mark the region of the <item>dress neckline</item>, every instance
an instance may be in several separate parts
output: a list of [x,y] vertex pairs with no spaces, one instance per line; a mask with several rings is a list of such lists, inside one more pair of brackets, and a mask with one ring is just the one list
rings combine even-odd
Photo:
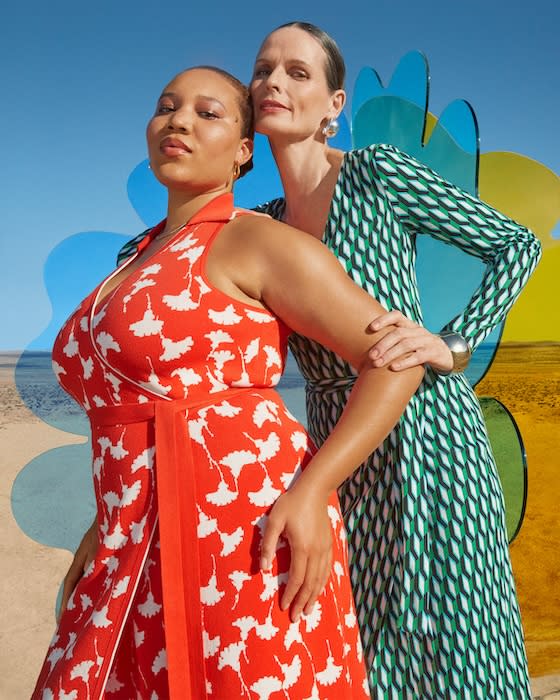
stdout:
[[[235,215],[234,198],[232,191],[217,196],[198,210],[190,219],[173,234],[159,250],[165,248],[181,234],[187,226],[191,226],[202,223],[228,221]],[[167,217],[151,229],[148,233],[139,243],[136,250],[136,255],[130,257],[135,258],[139,252],[143,251],[165,227],[167,221]]]
[[[217,196],[198,210],[191,218],[163,243],[164,244],[145,259],[144,263],[148,264],[153,256],[171,246],[184,233],[186,228],[202,223],[228,221],[236,215],[236,209],[234,205],[233,193],[229,192]],[[135,252],[120,265],[94,289],[91,295],[94,297],[91,309],[92,317],[99,306],[105,303],[110,297],[127,279],[128,275],[124,276],[114,288],[106,294],[102,294],[105,285],[138,258],[164,228],[168,219],[165,218],[150,230],[147,234],[138,244]]]
[[[129,381],[133,381],[119,370],[111,365],[99,350],[94,334],[94,320],[99,308],[103,309],[111,297],[126,281],[131,274],[125,275],[113,289],[101,297],[105,285],[133,262],[146,248],[165,225],[166,219],[151,229],[147,236],[140,242],[134,254],[126,260],[98,285],[91,294],[92,299],[88,315],[88,329],[92,346],[96,355],[103,365],[115,374]],[[233,193],[224,193],[213,199],[205,205],[160,247],[145,259],[144,265],[149,265],[152,258],[168,248],[188,229],[199,224],[213,222],[217,223],[229,221],[236,216],[238,210],[234,207]],[[137,383],[133,382],[145,392],[151,393],[159,398],[170,400],[170,397],[160,395]]]

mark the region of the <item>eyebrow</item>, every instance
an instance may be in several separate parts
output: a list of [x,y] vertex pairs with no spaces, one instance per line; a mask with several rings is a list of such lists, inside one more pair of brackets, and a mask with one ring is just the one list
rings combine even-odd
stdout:
[[[311,64],[310,64],[305,61],[301,59],[288,59],[287,64],[299,65],[310,69],[312,68]],[[255,60],[255,64],[264,63],[270,63],[271,61],[270,59],[262,58],[258,58]]]
[[[201,94],[196,96],[199,99],[208,100],[214,102],[218,104],[225,110],[227,110],[225,106],[218,98],[206,95]],[[177,93],[170,91],[166,91],[168,92],[163,92],[160,96],[160,100],[165,97],[176,97]]]
[[197,95],[197,98],[210,101],[215,102],[221,106],[225,111],[227,109],[226,108],[224,104],[217,98],[212,96],[202,95]]

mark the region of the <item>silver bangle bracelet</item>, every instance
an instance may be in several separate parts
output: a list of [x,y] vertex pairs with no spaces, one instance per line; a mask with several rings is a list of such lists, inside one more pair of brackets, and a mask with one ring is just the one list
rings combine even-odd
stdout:
[[434,370],[438,375],[445,376],[463,372],[467,367],[472,355],[470,348],[466,340],[458,333],[451,331],[444,331],[438,334],[450,350],[453,360],[453,368],[449,372]]

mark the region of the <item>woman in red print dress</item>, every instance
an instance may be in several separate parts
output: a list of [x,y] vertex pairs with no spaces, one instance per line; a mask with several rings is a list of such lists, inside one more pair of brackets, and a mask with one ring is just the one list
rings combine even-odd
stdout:
[[[54,367],[63,386],[85,408],[91,421],[97,520],[78,552],[66,586],[63,611],[34,692],[33,699],[212,700],[287,698],[294,700],[369,698],[347,568],[346,545],[335,489],[391,430],[421,379],[420,368],[394,373],[367,364],[367,352],[378,337],[365,329],[383,309],[353,283],[320,242],[271,219],[233,208],[232,182],[251,157],[251,116],[246,89],[232,77],[209,67],[182,72],[165,88],[146,134],[154,174],[168,189],[168,217],[142,242],[137,252],[84,300],[62,328],[53,350]],[[342,419],[318,453],[301,425],[290,415],[274,388],[282,372],[289,329],[299,330],[333,348],[361,371]],[[84,566],[88,548],[96,552],[75,586],[76,572]]]

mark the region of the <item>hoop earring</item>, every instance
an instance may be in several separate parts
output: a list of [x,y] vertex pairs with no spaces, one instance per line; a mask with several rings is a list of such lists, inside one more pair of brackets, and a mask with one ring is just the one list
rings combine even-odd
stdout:
[[337,135],[339,130],[340,126],[336,118],[332,118],[334,119],[329,120],[326,125],[322,129],[322,133],[327,139],[332,138]]
[[240,174],[240,166],[239,164],[236,160],[234,163],[232,177],[233,181],[237,180],[239,178]]

